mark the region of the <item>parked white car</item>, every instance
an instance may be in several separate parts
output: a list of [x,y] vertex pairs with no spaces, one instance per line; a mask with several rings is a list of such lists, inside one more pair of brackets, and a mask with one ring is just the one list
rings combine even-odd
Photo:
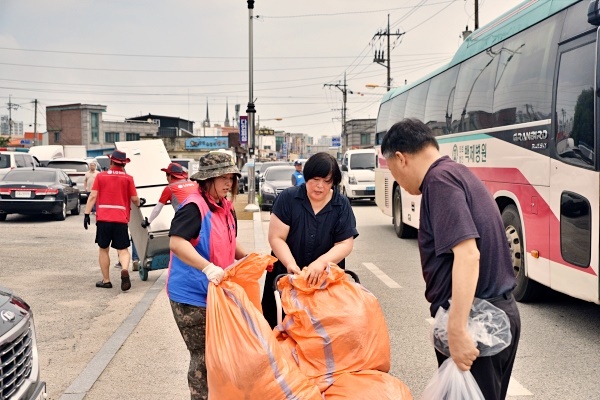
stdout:
[[6,151],[0,151],[0,181],[4,176],[9,171],[16,168],[31,167],[39,167],[40,165],[37,158],[29,154],[24,152]]
[[374,173],[376,158],[376,153],[375,149],[356,149],[346,151],[343,158],[341,167],[342,173],[341,192],[351,200],[365,199],[373,201],[375,198],[375,173]]
[[72,181],[76,182],[79,192],[80,199],[84,204],[87,200],[88,194],[85,189],[85,173],[90,170],[90,164],[95,163],[97,171],[102,171],[100,164],[94,159],[63,158],[59,158],[48,161],[47,168],[55,168],[64,170],[66,174],[70,177]]

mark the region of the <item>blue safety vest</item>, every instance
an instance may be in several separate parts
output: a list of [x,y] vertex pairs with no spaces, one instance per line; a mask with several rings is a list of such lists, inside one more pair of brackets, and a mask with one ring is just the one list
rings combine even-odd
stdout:
[[298,171],[296,171],[292,174],[295,178],[296,186],[300,186],[302,184],[306,182],[302,173]]

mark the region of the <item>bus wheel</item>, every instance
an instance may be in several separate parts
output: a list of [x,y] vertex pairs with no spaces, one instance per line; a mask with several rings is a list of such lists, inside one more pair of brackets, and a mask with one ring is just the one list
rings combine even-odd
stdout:
[[528,278],[526,273],[525,256],[522,238],[522,228],[519,214],[515,205],[508,205],[502,212],[502,218],[505,229],[505,233],[510,251],[514,272],[516,277],[517,285],[513,292],[515,299],[521,302],[533,301],[539,297],[543,289],[542,285]]
[[394,227],[396,234],[399,238],[415,238],[417,235],[417,229],[406,224],[402,222],[402,212],[401,189],[399,185],[394,189],[393,206],[393,221]]

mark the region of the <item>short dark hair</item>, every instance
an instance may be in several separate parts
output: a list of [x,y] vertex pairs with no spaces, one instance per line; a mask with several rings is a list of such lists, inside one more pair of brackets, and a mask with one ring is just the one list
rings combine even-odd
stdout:
[[303,170],[305,181],[315,178],[326,178],[331,175],[333,182],[333,187],[337,188],[341,181],[341,173],[336,159],[328,153],[324,152],[320,152],[311,156],[305,164]]
[[398,151],[402,153],[414,154],[429,146],[433,146],[439,150],[439,145],[434,134],[429,127],[418,119],[408,118],[394,124],[385,135],[381,144],[381,152],[384,157],[388,158]]

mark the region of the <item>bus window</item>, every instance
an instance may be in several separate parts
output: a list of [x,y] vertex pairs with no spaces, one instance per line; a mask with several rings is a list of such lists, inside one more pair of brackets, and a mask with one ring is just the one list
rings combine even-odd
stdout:
[[454,94],[456,82],[459,66],[456,66],[451,69],[446,71],[432,79],[428,93],[424,121],[434,133],[437,136],[451,133],[452,110],[453,106]]
[[577,36],[591,29],[597,29],[586,22],[586,17],[588,10],[589,2],[583,1],[574,5],[567,10],[565,20],[560,39],[560,43],[566,40]]
[[408,118],[415,118],[420,120],[424,120],[425,108],[430,81],[426,81],[413,88],[409,91],[407,105],[406,104],[405,117]]
[[452,119],[453,132],[462,132],[492,127],[493,123],[492,105],[495,76],[499,57],[490,50],[479,54],[464,62],[460,69],[458,76],[454,98],[454,103]]
[[386,102],[381,104],[379,110],[376,125],[376,132],[385,132],[389,129],[388,120],[391,107],[392,103],[390,100]]
[[391,107],[388,119],[388,126],[386,131],[395,123],[401,121],[405,116],[405,109],[408,93],[405,92],[393,98],[390,102],[392,104]]
[[595,146],[594,135],[594,73],[595,43],[588,44],[569,50],[561,54],[560,58],[556,97],[556,118],[555,127],[556,137],[555,141],[557,154],[566,162],[587,167],[594,166],[594,150]]
[[502,126],[547,119],[551,117],[551,92],[554,69],[554,62],[556,58],[555,47],[551,44],[556,43],[557,23],[562,15],[551,18],[525,32],[512,37],[494,48],[494,52],[499,53],[499,62],[496,78],[494,97],[494,115],[497,126]]

